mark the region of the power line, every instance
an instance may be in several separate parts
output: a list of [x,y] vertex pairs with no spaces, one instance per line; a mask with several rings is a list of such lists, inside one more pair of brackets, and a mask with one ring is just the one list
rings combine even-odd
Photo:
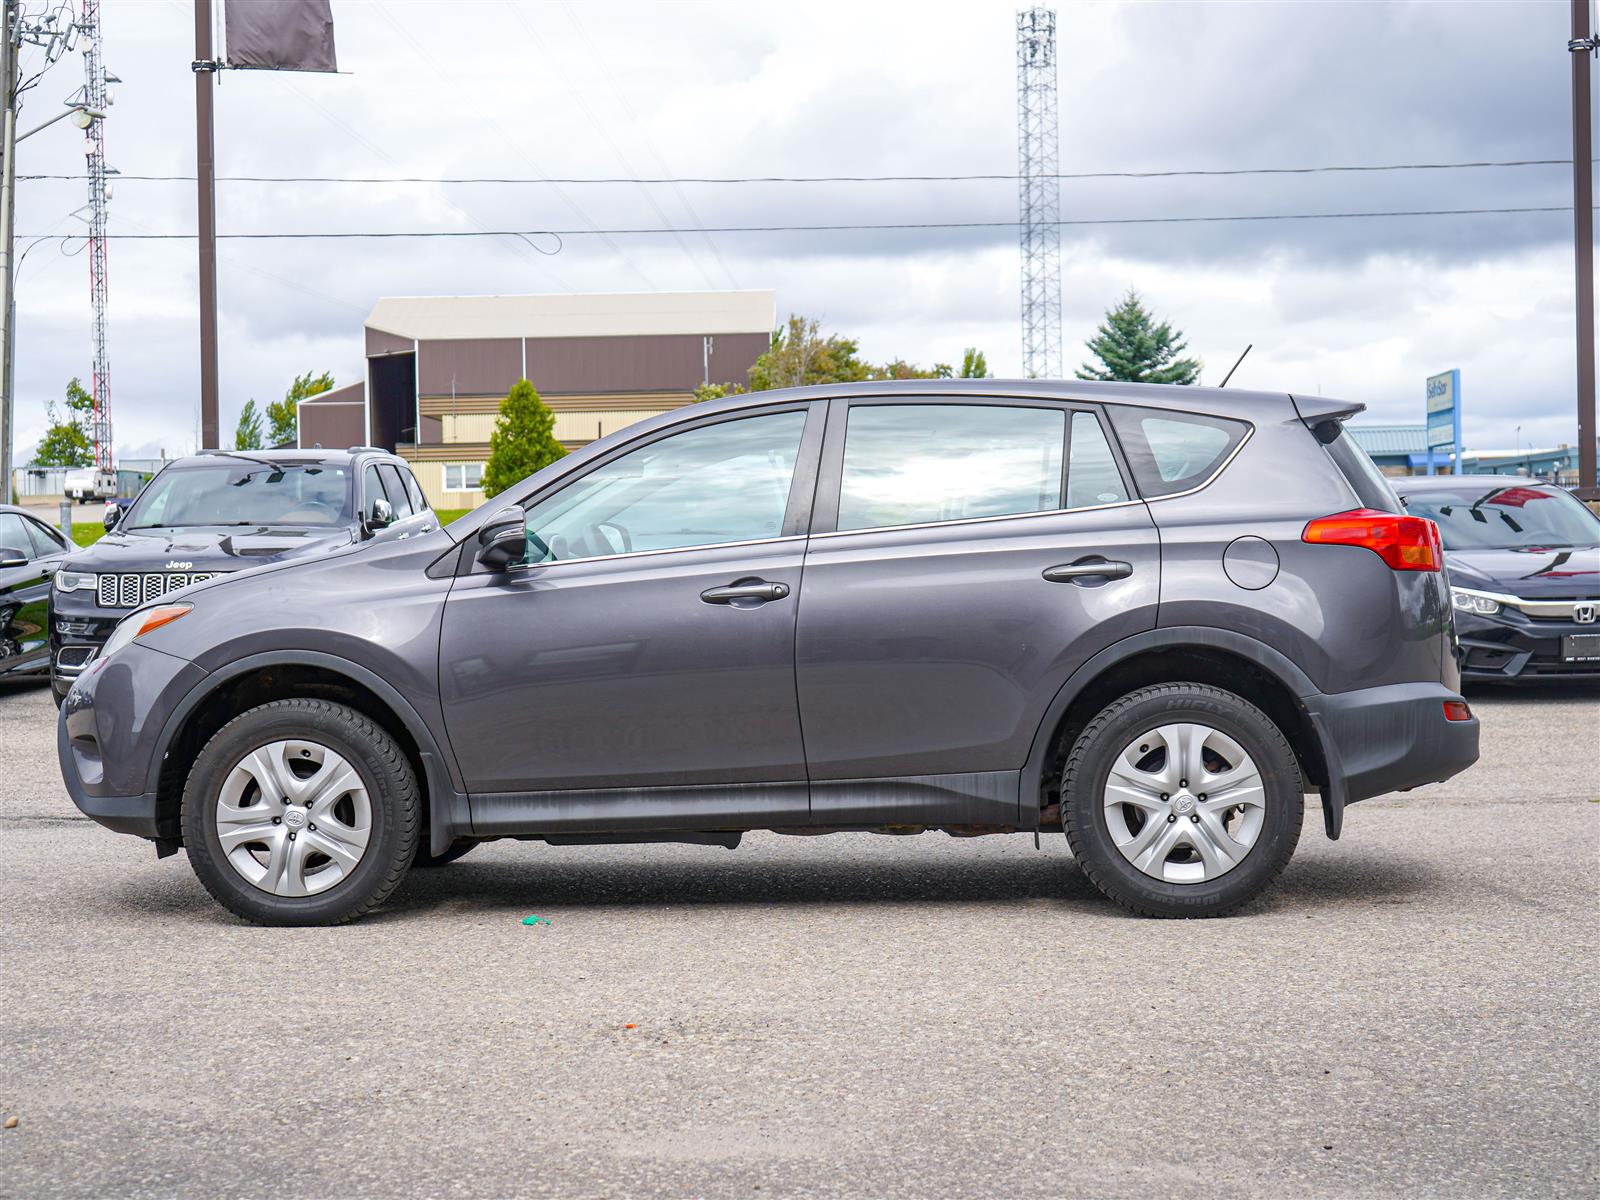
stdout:
[[[744,226],[591,228],[558,230],[462,230],[265,232],[217,234],[219,239],[240,240],[402,239],[502,237],[522,238],[599,236],[603,237],[662,235],[690,233],[759,233],[888,231],[904,230],[1018,228],[1018,221],[990,221],[878,223]],[[1570,205],[1478,208],[1333,212],[1326,213],[1252,214],[1127,218],[1067,219],[1052,222],[1061,227],[1359,219],[1545,213],[1570,213]],[[108,234],[119,240],[188,240],[197,235],[190,233]],[[25,235],[67,241],[83,235],[74,234]]]
[[[217,182],[237,183],[525,185],[585,186],[590,185],[706,184],[711,185],[863,183],[1018,182],[1018,174],[946,174],[703,176],[593,176],[571,177],[537,176],[306,176],[218,175]],[[1430,163],[1355,164],[1288,167],[1051,173],[1039,177],[1063,181],[1299,175],[1571,166],[1571,159],[1521,159]],[[170,174],[119,174],[119,181],[166,182],[193,182],[194,175]],[[18,180],[79,180],[81,175],[53,174],[19,174]]]

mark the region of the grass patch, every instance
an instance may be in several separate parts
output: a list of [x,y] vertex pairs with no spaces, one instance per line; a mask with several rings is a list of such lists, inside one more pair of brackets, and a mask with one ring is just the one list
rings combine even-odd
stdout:
[[79,547],[86,547],[92,545],[104,535],[105,531],[102,521],[92,522],[74,522],[72,526],[72,539]]
[[435,509],[435,514],[442,525],[446,525],[473,510],[467,509]]

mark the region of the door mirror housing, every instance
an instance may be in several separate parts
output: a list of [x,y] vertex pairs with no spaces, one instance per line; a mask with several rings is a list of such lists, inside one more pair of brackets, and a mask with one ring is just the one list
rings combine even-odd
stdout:
[[17,548],[7,547],[0,547],[0,568],[8,568],[25,566],[30,560],[26,552]]
[[372,501],[369,512],[364,521],[364,527],[369,534],[391,526],[395,520],[393,507],[387,499],[380,497]]
[[103,527],[106,532],[112,531],[119,523],[125,506],[118,501],[114,500],[106,504],[103,520]]
[[490,570],[504,571],[515,561],[525,556],[527,541],[525,512],[519,506],[502,510],[491,516],[480,528],[477,535],[478,545],[477,560]]

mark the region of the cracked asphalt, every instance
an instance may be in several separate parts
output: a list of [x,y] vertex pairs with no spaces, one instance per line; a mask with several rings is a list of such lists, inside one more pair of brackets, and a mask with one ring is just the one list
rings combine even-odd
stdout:
[[53,708],[44,688],[0,687],[0,1120],[0,1195],[25,1197],[1028,1196],[1593,1197],[1600,1188],[1600,690],[1471,694],[1484,725],[1484,759],[1456,781],[1352,807],[1340,843],[1327,843],[1313,808],[1297,856],[1273,891],[1236,919],[1163,923],[1125,916],[1091,890],[1058,834],[1036,852],[1029,837],[748,836],[740,849],[492,844],[441,871],[414,874],[374,918],[336,930],[262,930],[241,925],[208,900],[181,856],[158,862],[149,846],[79,819],[56,775]]

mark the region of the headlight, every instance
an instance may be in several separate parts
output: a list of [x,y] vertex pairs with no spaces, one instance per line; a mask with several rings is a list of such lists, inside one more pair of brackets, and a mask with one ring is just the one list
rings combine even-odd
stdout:
[[61,592],[71,592],[81,590],[95,590],[98,585],[98,576],[94,573],[66,570],[61,570],[56,573],[54,580],[56,589]]
[[1492,615],[1500,611],[1502,607],[1501,600],[1491,594],[1468,589],[1451,587],[1452,605],[1457,610],[1478,615]]
[[170,604],[137,611],[120,621],[107,641],[99,656],[103,661],[138,638],[180,618],[192,610],[192,604]]

